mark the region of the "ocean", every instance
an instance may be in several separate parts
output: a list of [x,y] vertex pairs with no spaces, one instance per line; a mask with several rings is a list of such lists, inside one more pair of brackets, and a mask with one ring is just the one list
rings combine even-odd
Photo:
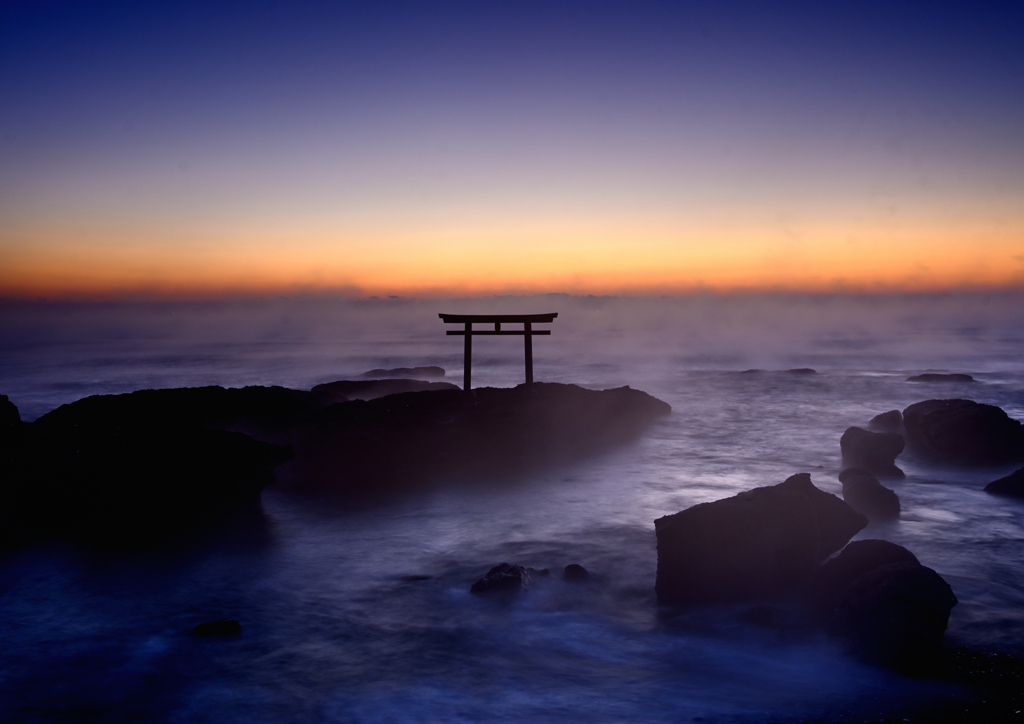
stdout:
[[[69,543],[40,544],[0,555],[0,721],[333,722],[531,721],[730,722],[802,721],[839,716],[869,718],[902,704],[930,701],[950,691],[937,683],[907,679],[858,663],[814,632],[798,634],[760,626],[736,606],[666,612],[655,603],[655,518],[807,471],[820,489],[841,494],[839,439],[845,429],[920,400],[960,397],[1001,406],[1012,418],[1024,418],[1024,296],[1008,292],[939,295],[707,295],[652,299],[554,295],[449,300],[306,297],[185,302],[0,302],[0,392],[9,396],[27,421],[83,396],[163,387],[277,385],[304,389],[378,368],[439,365],[461,385],[462,338],[447,336],[437,313],[558,312],[549,336],[534,339],[535,379],[602,389],[626,385],[647,391],[674,408],[638,439],[577,462],[510,481],[437,486],[372,506],[330,507],[269,488],[262,495],[262,516],[199,535],[119,550],[83,548]],[[898,521],[871,524],[855,538],[883,538],[906,546],[950,583],[957,597],[946,636],[948,642],[1024,654],[1024,503],[985,495],[981,488],[1014,468],[962,469],[938,466],[905,453],[897,460],[907,479],[884,482],[899,494],[903,511]],[[516,336],[475,339],[473,386],[509,387],[523,382],[522,340]],[[512,602],[471,596],[471,584],[501,561],[551,569],[555,574]],[[238,619],[243,633],[223,640],[189,637],[193,625],[218,618]],[[971,373],[974,383],[911,383],[906,377],[928,371]],[[592,575],[584,586],[565,583],[558,574],[569,563],[582,564]]]

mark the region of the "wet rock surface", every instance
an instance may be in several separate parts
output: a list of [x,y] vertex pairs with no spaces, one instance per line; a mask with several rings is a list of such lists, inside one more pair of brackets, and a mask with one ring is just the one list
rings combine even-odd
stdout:
[[564,568],[563,575],[563,580],[574,583],[585,582],[589,580],[590,576],[589,572],[581,565],[577,564],[569,564]]
[[[466,394],[452,385],[411,380],[366,380],[331,383],[306,391],[275,387],[166,389],[89,397],[53,410],[33,423],[21,423],[15,405],[0,400],[0,543],[53,535],[99,538],[110,542],[186,528],[230,511],[258,506],[260,491],[279,478],[290,490],[346,498],[375,498],[440,480],[499,479],[534,467],[584,456],[638,435],[653,420],[670,412],[669,405],[630,387],[597,392],[570,385],[537,383],[512,389],[482,389]],[[334,401],[349,395],[368,395],[409,388],[414,390],[368,400]]]
[[986,485],[984,491],[991,494],[1002,496],[1024,498],[1024,467],[1015,471],[1009,475],[994,481]]
[[902,412],[898,410],[892,410],[877,415],[870,420],[869,427],[876,431],[882,432],[901,433],[903,430]]
[[892,490],[883,486],[873,474],[858,468],[849,468],[840,473],[839,478],[843,485],[843,499],[851,508],[864,515],[870,520],[883,520],[897,518],[901,511],[900,501],[897,494]]
[[867,524],[867,519],[838,498],[815,487],[808,473],[793,475],[781,484],[753,489],[723,500],[700,504],[655,521],[658,557],[656,591],[661,604],[699,604],[756,600],[809,579],[822,561],[847,543],[852,536]]
[[905,477],[903,471],[895,465],[895,459],[903,452],[905,445],[903,437],[895,432],[873,432],[857,427],[849,427],[839,441],[844,464],[849,467],[859,468],[879,477],[887,477],[901,479]]
[[1001,408],[964,399],[928,400],[911,405],[902,411],[908,446],[916,453],[936,461],[968,466],[995,465],[1024,460],[1024,431],[1020,422],[1009,417]]
[[941,655],[942,642],[951,610],[958,603],[949,585],[933,570],[922,565],[909,550],[884,540],[864,540],[849,544],[838,556],[824,564],[814,576],[809,587],[809,599],[816,608],[827,632],[839,640],[856,656],[870,663],[909,674],[918,674],[930,672]]
[[529,569],[518,564],[501,563],[491,568],[485,575],[471,586],[470,592],[474,594],[500,594],[513,595],[524,592],[533,585],[533,579]]

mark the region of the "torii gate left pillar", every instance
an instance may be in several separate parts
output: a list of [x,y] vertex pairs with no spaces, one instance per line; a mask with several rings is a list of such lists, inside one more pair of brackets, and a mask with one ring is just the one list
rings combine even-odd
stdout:
[[[464,323],[464,330],[448,330],[447,335],[465,336],[464,349],[464,391],[471,390],[471,373],[472,339],[473,335],[520,335],[524,336],[524,347],[526,384],[533,384],[532,337],[536,335],[551,335],[550,330],[533,330],[533,323],[550,323],[557,317],[557,313],[525,315],[458,315],[441,313],[439,317],[446,323]],[[473,323],[494,324],[494,330],[473,330]],[[502,330],[501,324],[523,324],[522,330]]]

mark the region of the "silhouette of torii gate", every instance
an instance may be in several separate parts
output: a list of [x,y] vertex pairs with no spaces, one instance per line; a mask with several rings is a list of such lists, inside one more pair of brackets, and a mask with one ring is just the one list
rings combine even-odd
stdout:
[[[465,325],[464,330],[448,330],[447,335],[465,336],[464,351],[464,391],[471,390],[471,371],[472,337],[476,335],[524,335],[526,384],[533,384],[532,335],[551,335],[550,330],[533,330],[532,325],[536,323],[550,323],[557,317],[557,313],[543,314],[517,315],[498,314],[492,315],[466,315],[442,313],[438,315],[444,323],[460,323]],[[514,324],[523,323],[523,330],[502,330],[500,325],[509,323]],[[473,330],[473,323],[494,324],[494,330]]]

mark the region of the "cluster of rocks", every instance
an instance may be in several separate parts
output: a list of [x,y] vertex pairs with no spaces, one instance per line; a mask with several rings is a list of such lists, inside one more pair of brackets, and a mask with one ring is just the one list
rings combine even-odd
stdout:
[[277,387],[163,389],[89,397],[60,407],[30,423],[22,421],[14,404],[0,395],[0,544],[51,536],[92,537],[111,541],[160,535],[219,518],[223,513],[258,508],[260,492],[274,481],[292,490],[341,498],[374,497],[443,480],[497,478],[590,454],[634,437],[657,418],[672,411],[666,403],[627,387],[600,392],[566,384],[538,383],[510,389],[479,388],[467,394],[449,383],[389,378],[331,382],[306,391]]
[[[534,586],[537,580],[551,577],[550,569],[536,569],[516,564],[500,563],[489,570],[485,575],[471,586],[470,592],[475,594],[500,595],[516,595],[527,591]],[[562,580],[569,583],[582,583],[589,580],[590,574],[582,565],[573,563],[566,566],[563,571]]]
[[[829,634],[845,644],[851,652],[873,663],[909,673],[925,669],[938,650],[956,599],[947,583],[934,571],[920,564],[910,551],[886,541],[847,542],[868,523],[867,518],[835,496],[815,488],[808,473],[795,475],[778,485],[753,489],[725,499],[698,505],[655,521],[658,557],[656,592],[660,603],[668,605],[694,605],[761,601],[784,594],[796,595],[815,621]],[[829,556],[842,548],[840,555],[826,562]]]

